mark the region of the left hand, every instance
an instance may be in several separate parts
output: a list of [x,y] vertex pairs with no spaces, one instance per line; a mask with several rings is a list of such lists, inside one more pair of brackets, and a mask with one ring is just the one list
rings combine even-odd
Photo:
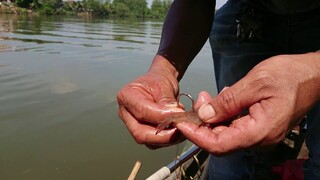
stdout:
[[216,123],[221,122],[238,114],[244,110],[248,110],[248,114],[232,121],[230,126],[220,125],[210,128],[189,123],[179,123],[176,126],[189,140],[211,153],[218,155],[227,154],[241,149],[264,148],[277,144],[284,139],[286,135],[293,127],[297,125],[304,116],[320,98],[320,53],[309,53],[300,55],[281,55],[270,58],[260,63],[255,67],[242,79],[213,98],[206,92],[200,93],[195,107],[201,120],[212,125]]
[[176,96],[179,90],[179,86],[177,78],[179,74],[171,63],[166,59],[161,56],[155,56],[152,64],[148,72],[132,81],[126,85],[118,92],[117,97],[119,108],[118,114],[125,124],[128,130],[137,143],[143,144],[152,149],[154,149],[175,144],[186,138],[184,138],[176,129],[165,130],[158,134],[156,134],[158,124],[171,114],[178,112],[183,112],[183,109],[179,108],[176,100]]

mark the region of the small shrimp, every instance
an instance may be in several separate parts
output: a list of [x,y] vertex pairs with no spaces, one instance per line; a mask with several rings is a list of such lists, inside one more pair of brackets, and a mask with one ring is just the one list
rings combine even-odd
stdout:
[[193,107],[195,103],[191,95],[186,93],[182,93],[178,95],[177,98],[178,105],[180,104],[180,100],[181,96],[185,96],[189,98],[191,100],[192,104],[192,110],[187,112],[178,112],[171,115],[166,118],[165,119],[164,121],[157,126],[157,130],[155,134],[157,134],[161,132],[163,130],[169,127],[178,123],[185,122],[193,123],[199,125],[199,126],[205,124],[199,118],[197,114],[193,109]]
[[160,124],[157,126],[157,130],[155,134],[157,134],[161,132],[163,130],[169,127],[178,123],[185,122],[193,123],[196,124],[200,126],[200,125],[204,124],[199,118],[195,111],[190,111],[188,112],[179,112],[171,115],[166,118],[165,118],[164,122]]

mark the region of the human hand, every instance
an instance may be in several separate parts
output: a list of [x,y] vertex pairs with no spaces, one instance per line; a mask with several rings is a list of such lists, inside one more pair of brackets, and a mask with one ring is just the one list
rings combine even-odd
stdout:
[[144,144],[148,147],[153,149],[159,147],[170,145],[180,141],[181,135],[176,129],[164,130],[160,133],[156,135],[156,128],[159,123],[163,121],[166,117],[174,112],[180,112],[184,110],[178,107],[176,99],[179,89],[177,78],[178,74],[175,69],[167,60],[160,56],[156,56],[148,72],[144,75],[129,83],[119,91],[117,96],[119,107],[119,116],[125,124],[137,143]]
[[[195,106],[198,112],[198,115],[201,120],[214,126],[212,129],[203,126],[199,126],[189,123],[180,123],[175,126],[190,140],[207,151],[216,155],[220,155],[227,154],[240,149],[263,148],[277,144],[284,139],[286,134],[294,127],[320,98],[320,57],[319,53],[310,53],[299,55],[283,55],[270,58],[262,62],[255,67],[242,79],[213,98],[206,92],[201,92]],[[229,126],[216,124],[240,113],[245,110],[249,111],[247,114],[232,121]]]

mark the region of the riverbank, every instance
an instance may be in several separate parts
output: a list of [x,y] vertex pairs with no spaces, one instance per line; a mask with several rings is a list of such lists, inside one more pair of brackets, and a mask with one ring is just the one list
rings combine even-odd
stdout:
[[83,8],[80,9],[74,12],[70,11],[61,10],[54,10],[57,12],[51,12],[49,13],[46,11],[42,13],[31,9],[23,8],[15,6],[13,3],[1,2],[0,3],[0,14],[5,14],[24,15],[33,15],[31,16],[43,14],[46,15],[74,15],[82,17],[87,16],[93,16],[98,15],[91,10],[86,10]]
[[13,3],[4,2],[0,2],[0,13],[11,14],[37,14],[36,12],[30,9],[23,8],[15,6]]
[[104,17],[113,17],[128,18],[126,17],[142,18],[163,19],[171,6],[172,0],[153,0],[151,7],[149,8],[146,0],[126,0],[122,1],[118,0],[102,2],[99,0],[91,0],[75,1],[71,0],[67,1],[55,0],[46,0],[48,1],[35,0],[31,2],[27,0],[19,0],[14,3],[6,2],[0,2],[0,13],[17,14],[30,14],[53,15],[86,15]]

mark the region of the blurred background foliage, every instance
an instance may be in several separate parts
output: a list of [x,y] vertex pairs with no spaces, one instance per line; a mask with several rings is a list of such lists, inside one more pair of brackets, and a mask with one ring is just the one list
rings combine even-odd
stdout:
[[172,0],[153,0],[150,6],[148,6],[147,0],[89,0],[65,0],[67,1],[59,0],[15,0],[15,5],[20,8],[31,10],[35,12],[40,14],[53,15],[76,14],[83,14],[103,16],[110,17],[124,17],[147,18],[164,18],[169,8],[172,3]]

